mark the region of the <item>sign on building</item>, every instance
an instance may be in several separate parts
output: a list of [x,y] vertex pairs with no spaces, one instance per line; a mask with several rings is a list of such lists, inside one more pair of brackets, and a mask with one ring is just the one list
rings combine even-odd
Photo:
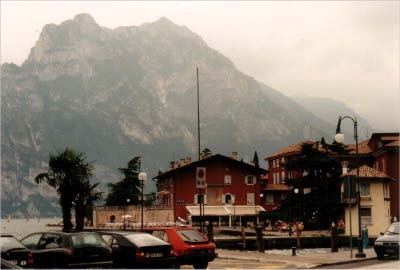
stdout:
[[204,167],[197,167],[196,170],[196,188],[206,188],[206,168]]

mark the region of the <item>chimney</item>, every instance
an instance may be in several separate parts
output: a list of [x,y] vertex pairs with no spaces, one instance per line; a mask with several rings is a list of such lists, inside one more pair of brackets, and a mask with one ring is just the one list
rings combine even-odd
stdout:
[[174,161],[170,162],[170,166],[169,164],[170,169],[174,169],[175,162]]
[[252,162],[251,160],[250,165],[255,166],[255,162],[253,160]]
[[180,167],[185,165],[185,159],[180,159],[180,164],[179,165]]
[[232,158],[236,160],[238,159],[237,152],[232,152]]

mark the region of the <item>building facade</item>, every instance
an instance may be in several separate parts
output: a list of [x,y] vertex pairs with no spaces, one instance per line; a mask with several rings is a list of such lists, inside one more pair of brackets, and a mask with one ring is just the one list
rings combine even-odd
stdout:
[[[269,171],[238,160],[236,151],[229,157],[218,154],[215,155],[201,156],[200,160],[193,162],[189,158],[184,159],[179,162],[171,162],[169,171],[157,175],[152,179],[157,179],[157,188],[158,204],[163,204],[173,208],[175,218],[178,217],[190,221],[194,224],[200,220],[200,216],[203,216],[205,220],[225,226],[239,225],[240,224],[247,225],[247,222],[254,221],[258,212],[265,210],[260,206],[261,176]],[[205,168],[206,187],[203,189],[196,188],[196,178],[197,168]],[[202,199],[203,197],[204,207],[200,208]]]
[[[364,225],[367,226],[369,235],[377,236],[382,232],[391,224],[390,203],[390,183],[395,180],[383,172],[378,171],[373,168],[364,165],[359,168],[359,178],[356,182],[360,189],[360,212],[361,229]],[[341,202],[344,203],[345,213],[345,234],[350,235],[350,223],[352,235],[359,235],[359,226],[358,207],[356,198],[347,198],[344,194],[344,182],[341,186],[342,195]],[[348,175],[357,176],[357,170],[355,169],[342,175],[343,178]],[[348,211],[351,207],[351,213]]]

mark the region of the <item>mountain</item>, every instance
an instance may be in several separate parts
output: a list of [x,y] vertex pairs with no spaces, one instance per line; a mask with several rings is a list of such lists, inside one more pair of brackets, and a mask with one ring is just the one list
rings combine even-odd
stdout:
[[[134,156],[142,156],[142,170],[148,172],[150,177],[155,176],[159,170],[168,170],[169,161],[189,156],[197,157],[197,98],[196,68],[199,68],[201,136],[201,148],[210,148],[212,152],[228,155],[235,150],[246,160],[250,160],[256,149],[262,158],[294,143],[305,140],[316,140],[333,137],[336,122],[326,122],[278,91],[263,84],[237,70],[229,59],[210,47],[197,35],[184,26],[179,26],[165,18],[138,26],[120,27],[113,29],[99,26],[89,14],[81,14],[58,25],[51,24],[44,26],[39,38],[25,62],[20,66],[9,64],[2,64],[1,173],[1,199],[3,216],[10,214],[22,216],[39,213],[43,216],[51,216],[59,213],[56,192],[45,185],[34,184],[34,177],[40,172],[46,171],[49,155],[63,149],[67,146],[85,153],[88,161],[93,161],[96,170],[93,182],[101,182],[103,191],[107,189],[105,184],[121,179],[117,169],[124,166]],[[146,191],[155,190],[153,180],[147,180]]]
[[[352,109],[347,106],[342,102],[329,98],[300,97],[292,97],[293,100],[323,120],[330,123],[337,123],[339,116],[349,116],[357,119],[358,132],[359,140],[364,140],[370,138],[371,134],[378,131],[371,126],[366,119],[359,115]],[[341,129],[352,136],[346,138],[347,143],[354,143],[353,134],[354,134],[353,125],[350,121],[347,120],[341,124]]]

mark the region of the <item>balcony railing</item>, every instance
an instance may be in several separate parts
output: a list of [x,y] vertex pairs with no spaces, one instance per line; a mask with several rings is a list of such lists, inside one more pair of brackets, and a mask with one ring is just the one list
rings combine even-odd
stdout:
[[357,199],[355,197],[353,198],[345,197],[343,192],[342,194],[341,192],[341,201],[339,202],[344,203],[345,203],[349,204],[347,203],[355,204],[357,203]]

